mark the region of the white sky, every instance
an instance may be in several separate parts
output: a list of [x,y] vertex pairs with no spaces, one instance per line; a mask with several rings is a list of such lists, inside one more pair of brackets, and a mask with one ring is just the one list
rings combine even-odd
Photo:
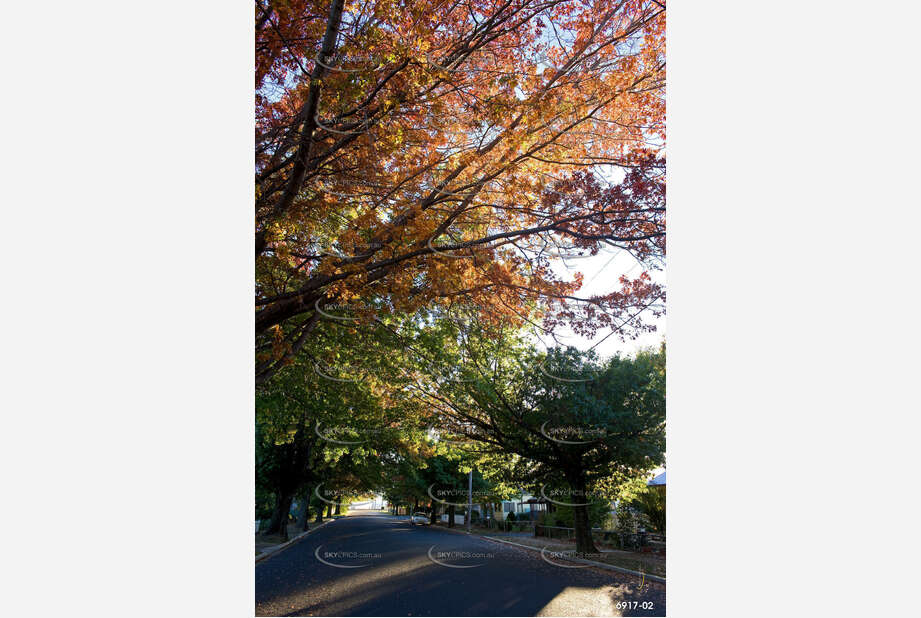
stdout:
[[[620,288],[619,277],[624,274],[631,278],[639,276],[645,268],[626,252],[613,250],[588,258],[569,261],[569,271],[559,259],[554,265],[556,272],[570,280],[575,272],[583,272],[585,284],[573,295],[584,298],[596,294],[610,293]],[[665,334],[665,315],[655,320],[647,310],[641,316],[644,322],[656,325],[656,332],[643,334],[634,340],[622,341],[616,334],[609,337],[595,348],[600,357],[608,357],[619,351],[623,353],[632,353],[641,348],[659,345]],[[560,327],[556,333],[561,342],[585,350],[593,346],[612,331],[608,329],[599,331],[592,340],[574,334],[570,329]],[[665,270],[647,270],[653,281],[664,286],[665,280]],[[543,336],[543,341],[547,344],[553,343],[549,337]]]
[[[632,279],[637,277],[646,269],[653,282],[665,286],[665,270],[648,270],[628,253],[611,248],[592,257],[563,261],[558,259],[551,262],[556,274],[566,280],[571,280],[577,271],[584,275],[582,288],[572,295],[582,298],[609,293],[620,289],[619,276],[625,275]],[[604,359],[618,352],[630,355],[641,348],[658,347],[665,335],[665,315],[655,320],[647,309],[639,317],[644,323],[653,324],[657,329],[653,332],[643,334],[634,340],[622,341],[617,334],[612,335],[599,344],[600,340],[611,333],[610,329],[599,331],[594,338],[588,339],[577,335],[567,328],[558,328],[556,335],[562,343],[586,350],[597,344],[595,351]],[[622,168],[611,166],[598,166],[593,170],[606,181],[613,184],[621,182],[625,175]],[[541,338],[546,345],[554,346],[553,339],[542,334]],[[629,323],[624,330],[630,331]]]

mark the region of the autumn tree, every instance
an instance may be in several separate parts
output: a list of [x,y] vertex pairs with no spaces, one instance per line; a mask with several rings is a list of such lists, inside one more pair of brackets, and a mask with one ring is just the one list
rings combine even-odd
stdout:
[[480,309],[482,321],[521,323],[523,307],[536,312],[546,329],[564,321],[583,333],[642,325],[640,314],[664,295],[645,272],[633,279],[623,279],[607,293],[580,298],[581,274],[566,279],[554,272],[551,262],[613,249],[629,252],[646,263],[665,254],[664,154],[665,4],[654,0],[477,0],[463,4],[444,0],[256,0],[256,46],[255,214],[257,383],[268,381],[316,334],[318,323],[331,320],[327,306],[345,307],[364,324],[391,313],[406,314],[460,300]]

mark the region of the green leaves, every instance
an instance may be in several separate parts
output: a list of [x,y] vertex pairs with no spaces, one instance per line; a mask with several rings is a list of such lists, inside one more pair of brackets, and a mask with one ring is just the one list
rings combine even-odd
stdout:
[[[512,332],[487,336],[473,328],[463,346],[464,355],[489,357],[474,381],[438,385],[429,396],[449,427],[462,427],[475,443],[479,466],[494,467],[493,476],[506,475],[534,487],[548,479],[567,480],[578,477],[613,491],[615,487],[661,464],[665,447],[664,350],[643,352],[632,358],[616,356],[605,361],[572,348],[538,352]],[[459,349],[454,360],[459,365],[464,362]]]

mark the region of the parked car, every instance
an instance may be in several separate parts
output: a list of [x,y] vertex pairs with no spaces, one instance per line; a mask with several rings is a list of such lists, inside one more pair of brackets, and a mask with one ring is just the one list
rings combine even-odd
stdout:
[[423,525],[430,525],[430,516],[425,513],[417,512],[412,515],[411,520],[411,524],[416,525],[416,524]]

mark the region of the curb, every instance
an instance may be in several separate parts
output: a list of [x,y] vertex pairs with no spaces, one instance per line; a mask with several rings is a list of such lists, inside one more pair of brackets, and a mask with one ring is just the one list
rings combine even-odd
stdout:
[[311,533],[336,520],[334,519],[330,519],[307,531],[305,531],[286,542],[280,545],[275,546],[261,553],[255,557],[255,564],[281,551],[310,534]]
[[[604,569],[630,574],[636,576],[640,576],[650,580],[665,584],[666,580],[665,578],[647,573],[643,573],[625,568],[580,558],[571,557],[567,557],[562,560],[582,563]],[[541,552],[541,549],[484,535],[482,538],[527,549],[534,551]]]
[[443,530],[450,533],[467,535],[474,536],[480,536],[471,534],[473,533],[468,533],[463,526],[452,528],[436,524],[435,526],[426,526],[435,529]]

